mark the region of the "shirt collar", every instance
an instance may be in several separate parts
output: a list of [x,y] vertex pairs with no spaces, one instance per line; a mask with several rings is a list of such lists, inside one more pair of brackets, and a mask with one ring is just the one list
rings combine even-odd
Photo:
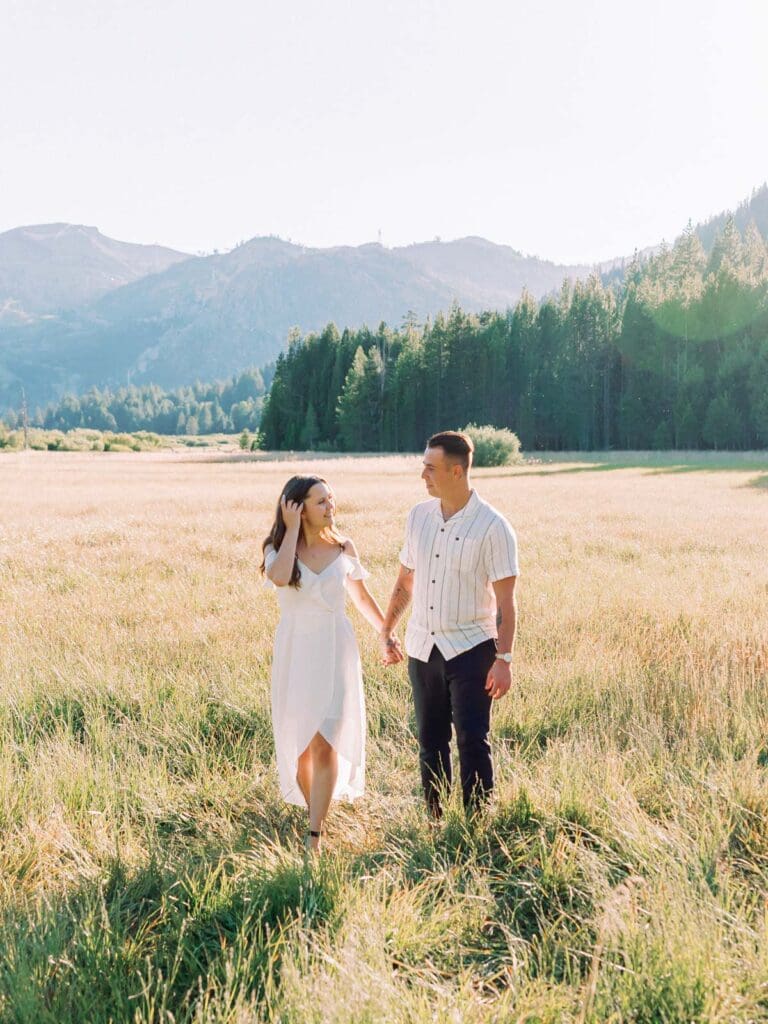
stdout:
[[447,520],[443,520],[441,508],[441,502],[438,497],[435,502],[434,515],[446,522],[454,522],[465,517],[475,515],[478,510],[480,500],[476,491],[472,488],[469,499],[465,506]]

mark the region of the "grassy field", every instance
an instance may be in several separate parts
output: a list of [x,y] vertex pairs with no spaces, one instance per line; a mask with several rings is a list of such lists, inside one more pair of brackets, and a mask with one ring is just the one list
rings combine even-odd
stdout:
[[521,547],[520,634],[513,692],[495,707],[493,734],[499,799],[485,819],[469,827],[458,807],[432,832],[421,810],[407,677],[379,666],[373,634],[353,611],[363,656],[368,710],[368,790],[363,802],[333,807],[324,862],[307,866],[300,851],[305,817],[280,801],[272,759],[268,678],[277,603],[259,578],[260,545],[282,482],[303,466],[328,475],[338,495],[341,528],[356,541],[382,604],[390,593],[406,509],[424,496],[417,457],[277,461],[233,453],[26,453],[0,457],[0,687],[0,1021],[46,1024],[105,1022],[456,1022],[768,1022],[768,458],[762,456],[546,458],[530,466],[477,471],[475,485],[517,528]]

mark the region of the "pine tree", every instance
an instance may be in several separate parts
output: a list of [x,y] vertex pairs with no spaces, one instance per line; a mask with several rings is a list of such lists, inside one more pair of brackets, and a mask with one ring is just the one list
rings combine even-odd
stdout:
[[315,448],[319,439],[319,427],[314,405],[310,399],[304,425],[302,429],[300,441],[301,447],[306,450],[311,450]]
[[734,405],[729,395],[725,393],[717,396],[713,399],[708,408],[702,431],[704,441],[716,449],[730,449],[739,447],[742,440],[744,425],[742,414]]
[[349,451],[364,451],[365,417],[366,413],[364,408],[367,358],[361,345],[357,347],[351,367],[346,376],[342,390],[338,400],[337,411],[339,434],[342,450]]

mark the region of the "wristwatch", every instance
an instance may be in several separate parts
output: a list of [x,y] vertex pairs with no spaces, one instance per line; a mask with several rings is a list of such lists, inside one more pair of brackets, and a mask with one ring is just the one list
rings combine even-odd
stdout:
[[512,662],[512,652],[499,653],[497,652],[495,656],[495,660],[501,660],[508,664]]

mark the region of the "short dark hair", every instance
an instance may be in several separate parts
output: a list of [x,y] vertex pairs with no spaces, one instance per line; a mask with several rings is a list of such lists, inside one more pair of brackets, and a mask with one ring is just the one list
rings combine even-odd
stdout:
[[455,431],[442,431],[431,436],[427,442],[427,448],[442,448],[447,459],[461,463],[466,473],[471,465],[474,445],[471,439],[466,433]]

